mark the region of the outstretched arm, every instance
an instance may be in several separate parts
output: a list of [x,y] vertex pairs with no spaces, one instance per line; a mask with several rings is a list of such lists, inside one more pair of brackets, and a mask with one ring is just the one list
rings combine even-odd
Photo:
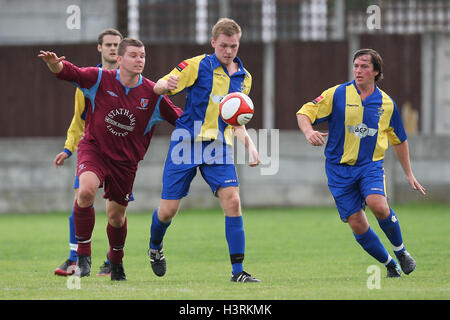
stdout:
[[155,93],[159,95],[163,95],[167,94],[170,90],[174,90],[177,89],[179,77],[171,75],[168,79],[168,80],[163,79],[159,79],[153,89]]
[[[80,89],[91,89],[95,84],[100,82],[101,78],[102,70],[96,67],[92,67],[80,68],[76,66],[65,60],[65,56],[59,57],[53,52],[45,51],[41,50],[38,56],[40,58],[46,63],[51,72],[55,74],[58,79],[63,80],[69,81],[76,84]],[[85,91],[87,92],[83,92],[87,98],[92,97],[94,92]],[[92,94],[92,96],[87,95]]]
[[41,50],[39,55],[37,56],[40,58],[46,63],[52,73],[58,73],[62,71],[63,67],[62,61],[65,60],[65,56],[59,57],[53,52],[45,51]]
[[423,195],[425,195],[425,188],[417,181],[412,172],[410,161],[409,153],[409,149],[407,139],[401,143],[393,146],[397,157],[397,158],[401,165],[404,171],[410,185],[412,189],[419,191]]
[[239,141],[243,143],[248,150],[249,156],[249,166],[253,167],[258,165],[260,164],[260,160],[259,153],[256,148],[256,147],[248,133],[245,127],[246,126],[234,126],[233,128],[233,132]]

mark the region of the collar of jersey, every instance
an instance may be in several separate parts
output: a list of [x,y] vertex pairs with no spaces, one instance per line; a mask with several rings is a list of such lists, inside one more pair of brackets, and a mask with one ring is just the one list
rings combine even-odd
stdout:
[[141,73],[139,76],[139,80],[136,86],[132,87],[128,87],[121,82],[120,77],[120,69],[117,69],[116,76],[116,78],[125,89],[126,93],[127,94],[128,94],[129,90],[133,88],[135,88],[142,84],[142,77]]
[[[238,63],[239,68],[237,72],[232,75],[235,76],[233,75],[245,74],[247,77],[248,75],[245,69],[244,69],[242,61],[236,56],[234,60],[233,61],[237,63]],[[215,69],[220,66],[222,66],[214,52],[214,54],[210,55],[211,60],[213,69]],[[228,72],[225,67],[224,70],[228,75]]]
[[[366,98],[364,102],[361,101],[363,105],[367,104],[369,101],[377,96],[378,96],[379,93],[378,92],[379,90],[376,84],[374,84],[374,91],[371,95]],[[361,93],[358,88],[354,79],[351,83],[354,86],[359,96]]]

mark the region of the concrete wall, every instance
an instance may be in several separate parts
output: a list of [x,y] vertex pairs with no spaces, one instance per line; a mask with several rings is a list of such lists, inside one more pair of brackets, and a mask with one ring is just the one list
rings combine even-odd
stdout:
[[96,1],[80,0],[0,0],[0,44],[22,44],[71,43],[76,43],[90,41],[97,41],[98,34],[104,29],[116,27],[116,0],[100,0]]
[[448,67],[450,63],[450,35],[446,33],[427,33],[422,36],[421,49],[422,59],[421,63],[422,81],[422,99],[421,122],[421,128],[423,133],[432,134],[450,135],[450,92],[448,89],[450,85],[450,68]]
[[[71,211],[74,193],[72,189],[76,163],[75,155],[69,159],[64,166],[57,169],[52,164],[53,157],[61,151],[65,138],[43,138],[7,139],[0,139],[0,213],[21,213],[59,211]],[[279,133],[279,149],[276,148],[276,138],[268,148],[268,156],[261,155],[264,165],[254,168],[241,164],[237,166],[241,187],[241,196],[243,207],[260,206],[301,206],[334,205],[333,200],[327,188],[324,166],[323,149],[308,145],[299,131],[284,131]],[[392,148],[388,150],[385,165],[387,173],[387,188],[391,201],[399,203],[413,203],[422,201],[450,203],[450,141],[449,137],[427,136],[410,136],[409,141],[413,170],[417,178],[427,189],[428,193],[426,197],[422,197],[416,192],[411,191],[400,166],[396,160]],[[136,200],[129,205],[129,211],[151,211],[158,206],[160,196],[163,165],[168,147],[169,137],[154,137],[150,147],[150,151],[140,165],[133,192]],[[217,199],[213,197],[208,186],[198,173],[191,186],[190,194],[183,200],[182,207],[201,208],[219,206]],[[98,211],[104,211],[105,203],[100,189],[95,206]],[[277,173],[272,175],[267,175],[268,171]]]

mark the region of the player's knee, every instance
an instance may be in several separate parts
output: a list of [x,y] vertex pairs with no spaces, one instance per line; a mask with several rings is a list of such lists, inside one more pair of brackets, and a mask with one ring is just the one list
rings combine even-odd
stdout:
[[378,219],[384,219],[388,217],[390,213],[390,209],[388,205],[384,202],[374,202],[376,203],[372,203],[369,207],[374,214]]
[[365,233],[369,228],[369,224],[365,221],[349,221],[348,223],[353,233],[357,235],[361,235]]
[[108,223],[112,226],[116,228],[120,228],[124,225],[125,221],[125,216],[123,215],[112,215],[108,216]]
[[83,206],[84,207],[88,205],[92,205],[94,201],[96,193],[96,189],[94,188],[80,188],[78,192],[78,198],[77,200],[79,205]]
[[238,194],[233,195],[229,200],[228,199],[230,206],[232,206],[234,208],[239,209],[240,207],[240,198]]
[[359,235],[363,234],[368,230],[369,226],[369,224],[363,209],[360,209],[360,210],[351,215],[347,217],[347,222],[350,227],[351,228],[353,233]]
[[228,215],[239,215],[241,214],[240,211],[241,206],[239,194],[237,193],[235,193],[224,199],[224,205],[223,205],[225,210]]
[[158,217],[161,222],[166,223],[167,223],[172,220],[175,215],[176,215],[176,211],[163,211],[157,215],[159,216]]
[[172,219],[176,214],[178,210],[178,205],[172,204],[173,205],[168,205],[160,206],[160,208],[158,210],[158,217],[160,221],[166,223],[172,220]]

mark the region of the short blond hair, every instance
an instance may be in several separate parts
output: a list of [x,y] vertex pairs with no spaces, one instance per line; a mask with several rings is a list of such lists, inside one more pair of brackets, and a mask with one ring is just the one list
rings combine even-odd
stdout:
[[227,36],[232,36],[236,34],[237,34],[240,40],[242,33],[241,27],[232,19],[228,18],[222,18],[217,21],[217,23],[213,26],[212,31],[212,38],[217,39],[221,33]]

